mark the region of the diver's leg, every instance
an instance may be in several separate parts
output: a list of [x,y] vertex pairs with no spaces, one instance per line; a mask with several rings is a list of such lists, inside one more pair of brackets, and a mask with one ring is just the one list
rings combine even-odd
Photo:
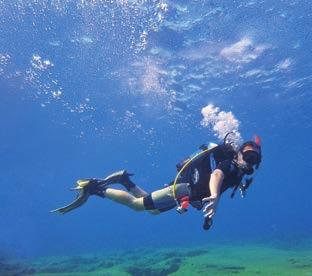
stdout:
[[[142,211],[146,210],[152,214],[159,214],[166,211],[170,210],[176,206],[176,203],[173,197],[173,186],[168,186],[168,187],[155,191],[148,195],[143,197],[136,197],[126,191],[108,188],[105,188],[102,192],[102,196],[137,211]],[[190,191],[187,183],[177,184],[176,191],[178,198],[189,195]]]
[[138,197],[140,198],[135,197],[131,194],[128,192],[121,190],[120,190],[108,188],[103,191],[104,197],[123,205],[127,206],[132,209],[138,211],[144,211],[145,209],[143,199],[145,197]]
[[[154,191],[149,195],[145,197],[144,198],[143,202],[144,202],[145,209],[149,211],[152,214],[158,214],[172,209],[176,207],[176,201],[173,195],[173,184],[162,189]],[[190,196],[190,191],[189,184],[187,183],[180,183],[176,185],[175,190],[176,195],[178,199],[179,199],[185,196]]]
[[151,214],[156,215],[160,214],[161,212],[154,207],[152,202],[148,201],[151,200],[151,195],[149,195],[145,192],[147,195],[143,197],[139,197],[139,198],[133,196],[130,192],[126,192],[126,191],[108,188],[107,188],[101,193],[103,193],[103,197],[107,198],[118,203],[126,206],[136,211],[147,211]]
[[137,198],[144,197],[148,195],[148,193],[140,187],[135,184],[130,178],[129,176],[126,178],[127,179],[120,182],[127,190],[130,193],[135,197]]
[[170,187],[168,187],[163,189],[155,191],[150,194],[148,194],[145,192],[147,195],[143,197],[136,197],[131,194],[123,190],[119,190],[115,189],[107,188],[101,191],[102,197],[107,198],[118,203],[126,206],[134,210],[139,211],[143,211],[145,210],[152,214],[156,215],[160,213],[171,209],[176,206],[176,204],[172,197],[172,193]]
[[136,184],[135,186],[129,189],[129,193],[130,193],[137,198],[144,197],[148,195],[148,193],[144,190],[138,186]]
[[137,198],[144,197],[148,195],[148,193],[134,183],[130,178],[133,174],[129,173],[125,170],[121,170],[114,173],[105,178],[104,181],[107,182],[103,185],[107,186],[113,184],[120,184],[124,186],[129,193],[130,193]]

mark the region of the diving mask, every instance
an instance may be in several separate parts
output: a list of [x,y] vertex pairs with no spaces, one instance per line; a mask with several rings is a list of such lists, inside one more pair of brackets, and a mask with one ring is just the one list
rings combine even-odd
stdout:
[[259,164],[260,162],[260,157],[259,153],[253,150],[249,150],[242,152],[242,157],[245,162],[253,166]]

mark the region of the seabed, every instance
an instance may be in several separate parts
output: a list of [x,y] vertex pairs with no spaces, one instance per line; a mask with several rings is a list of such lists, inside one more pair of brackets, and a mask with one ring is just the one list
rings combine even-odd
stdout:
[[138,249],[131,251],[122,251],[100,254],[91,254],[72,256],[63,256],[43,257],[25,262],[9,260],[4,258],[0,260],[0,275],[40,275],[49,276],[62,275],[66,276],[71,275],[83,276],[88,275],[115,276],[142,276],[153,275],[157,276],[168,275],[176,276],[181,275],[253,275],[312,275],[312,251],[309,247],[292,249],[275,247],[268,245],[248,244],[244,245],[225,246],[223,245],[212,245],[208,247],[169,248],[151,249]]

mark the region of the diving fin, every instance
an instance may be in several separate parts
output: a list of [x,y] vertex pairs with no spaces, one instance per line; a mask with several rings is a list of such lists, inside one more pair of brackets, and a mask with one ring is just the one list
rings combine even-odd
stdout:
[[52,210],[49,212],[57,212],[61,214],[64,214],[77,208],[84,204],[88,199],[88,198],[90,195],[90,193],[86,192],[83,190],[81,190],[78,195],[78,196],[75,201],[63,207]]
[[121,170],[114,173],[108,176],[104,179],[97,179],[93,178],[87,179],[81,179],[76,182],[76,186],[70,190],[74,191],[78,191],[77,199],[71,203],[63,207],[58,208],[49,212],[57,212],[61,214],[64,214],[83,205],[88,199],[90,195],[96,195],[104,198],[103,190],[105,190],[107,185],[118,183],[122,184],[127,190],[129,190],[136,185],[128,178],[134,174],[129,173],[125,170]]
[[135,185],[130,179],[130,175],[131,176],[135,175],[126,171],[128,170],[121,170],[116,172],[115,172],[105,178],[102,183],[103,187],[104,186],[118,183],[123,185],[128,191],[132,188],[136,186]]
[[64,214],[83,205],[88,199],[90,195],[97,195],[103,197],[104,197],[102,190],[104,190],[99,187],[103,184],[103,180],[93,179],[94,178],[90,179],[85,179],[79,180],[76,182],[77,186],[76,187],[71,189],[71,190],[75,190],[79,191],[79,192],[76,199],[71,203],[63,207],[58,208],[50,211],[51,212],[57,212],[61,214]]

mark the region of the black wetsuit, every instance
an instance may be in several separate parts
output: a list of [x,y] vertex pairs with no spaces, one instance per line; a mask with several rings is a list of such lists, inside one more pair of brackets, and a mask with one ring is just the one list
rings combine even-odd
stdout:
[[243,174],[239,168],[235,164],[233,160],[236,154],[234,150],[229,146],[220,145],[209,153],[202,155],[204,156],[195,160],[182,172],[178,182],[181,183],[190,183],[191,190],[191,194],[190,201],[200,201],[204,198],[210,196],[209,184],[211,173],[216,169],[220,169],[224,174],[224,179],[221,188],[221,194],[229,188],[233,187],[233,188],[241,182]]
[[[191,205],[195,208],[199,210],[202,208],[202,199],[210,196],[209,184],[211,173],[216,169],[220,169],[224,174],[224,179],[221,188],[221,194],[230,187],[234,187],[241,182],[243,175],[240,169],[239,170],[233,161],[236,154],[230,145],[220,145],[202,154],[201,154],[187,165],[180,174],[177,183],[182,183],[188,185],[184,186],[188,192]],[[168,211],[176,206],[176,202],[171,193],[161,198],[154,198],[152,193],[143,198],[144,206],[146,210],[152,210],[156,209],[162,212]],[[178,171],[182,169],[186,163],[191,159],[187,158],[177,165]],[[172,190],[173,181],[172,181],[169,186]]]

